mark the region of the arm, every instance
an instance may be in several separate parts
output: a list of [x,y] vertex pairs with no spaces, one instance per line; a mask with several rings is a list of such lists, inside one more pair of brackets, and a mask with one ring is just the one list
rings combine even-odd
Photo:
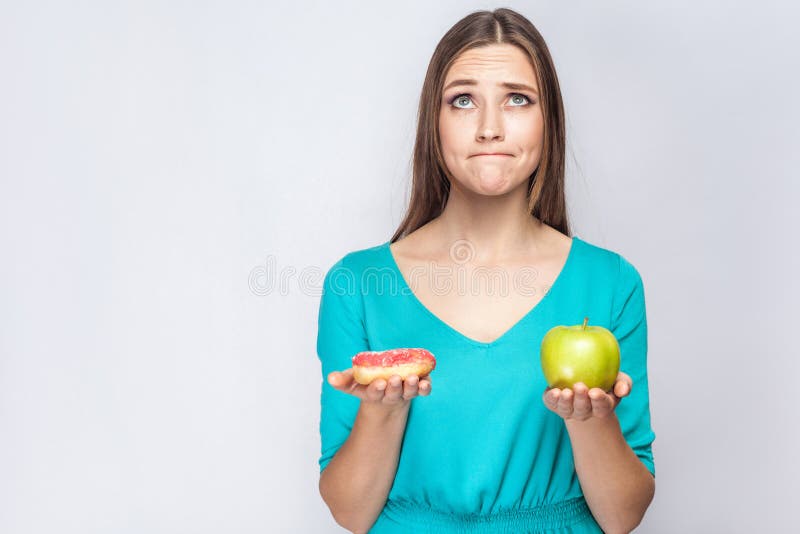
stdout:
[[345,260],[341,260],[326,274],[318,321],[317,351],[322,370],[320,429],[321,447],[319,492],[338,524],[357,533],[366,533],[380,515],[394,482],[411,402],[415,396],[428,396],[432,390],[430,378],[412,375],[403,380],[398,376],[374,380],[368,385],[359,384],[353,379],[352,356],[370,348],[364,322],[364,310],[358,298],[358,271],[344,266]]
[[572,445],[575,465],[583,493],[595,518],[605,533],[628,533],[640,523],[655,494],[655,479],[624,439],[616,416],[613,412],[604,418],[592,417],[584,421],[569,418],[565,423]]
[[611,329],[620,344],[621,366],[627,372],[620,372],[613,389],[608,393],[599,388],[588,389],[585,384],[579,383],[562,391],[555,387],[544,394],[545,405],[563,418],[572,447],[575,466],[582,490],[593,515],[606,533],[629,532],[640,523],[654,496],[655,488],[655,473],[651,445],[655,438],[650,422],[648,377],[647,372],[647,326],[643,283],[636,269],[620,256],[618,277],[612,308]]
[[402,440],[408,416],[409,402],[392,409],[362,401],[350,435],[320,475],[319,492],[339,525],[357,534],[366,533],[381,513],[393,483],[397,468]]

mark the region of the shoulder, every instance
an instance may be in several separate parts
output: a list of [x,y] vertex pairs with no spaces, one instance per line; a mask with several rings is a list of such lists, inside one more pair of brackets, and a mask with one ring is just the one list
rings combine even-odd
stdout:
[[363,284],[365,278],[373,272],[388,269],[386,258],[388,242],[369,247],[347,251],[334,262],[327,270],[325,276],[325,287],[345,287],[351,290],[358,291]]
[[623,280],[641,280],[641,277],[637,269],[625,256],[614,250],[600,246],[575,236],[577,240],[575,244],[580,247],[580,263],[596,276],[601,275],[605,278],[614,279],[618,281]]
[[580,246],[582,270],[585,274],[582,279],[586,286],[586,290],[594,295],[603,294],[610,300],[611,312],[610,323],[612,331],[616,332],[619,325],[626,321],[636,324],[644,318],[644,286],[638,269],[619,252],[581,240],[577,242]]
[[388,244],[385,242],[366,248],[356,249],[344,252],[333,264],[329,269],[346,267],[353,268],[364,266],[374,265],[378,260],[382,259],[384,251]]

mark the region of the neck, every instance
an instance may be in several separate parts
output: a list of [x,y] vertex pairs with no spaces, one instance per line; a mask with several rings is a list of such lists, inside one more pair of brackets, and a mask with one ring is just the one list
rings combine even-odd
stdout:
[[527,183],[505,195],[493,196],[478,195],[458,188],[454,183],[442,214],[435,221],[438,233],[445,241],[448,247],[458,240],[467,240],[476,260],[488,263],[522,255],[544,247],[544,224],[528,213],[526,191]]

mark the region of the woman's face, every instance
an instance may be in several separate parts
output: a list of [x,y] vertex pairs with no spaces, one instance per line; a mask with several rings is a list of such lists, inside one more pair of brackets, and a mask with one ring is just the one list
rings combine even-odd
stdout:
[[[483,195],[502,195],[524,184],[537,167],[540,159],[544,127],[542,111],[539,103],[538,86],[534,70],[526,54],[514,45],[496,44],[466,51],[459,56],[449,70],[444,81],[439,124],[440,138],[445,164],[458,183],[451,185]],[[503,155],[479,155],[484,153],[499,153]]]

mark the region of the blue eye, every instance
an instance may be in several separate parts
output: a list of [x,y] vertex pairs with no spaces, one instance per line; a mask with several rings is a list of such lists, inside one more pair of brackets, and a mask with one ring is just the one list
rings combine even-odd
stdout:
[[460,106],[454,105],[455,102],[458,102],[463,100],[464,99],[469,100],[469,97],[470,98],[468,94],[462,94],[458,95],[450,101],[450,104],[454,107],[460,109]]
[[[471,109],[469,108],[461,107],[454,104],[464,100],[471,101],[471,95],[466,93],[457,95],[450,100],[449,104],[453,107],[457,109]],[[520,98],[524,100],[524,103],[520,103],[520,105],[516,105],[511,107],[523,107],[532,103],[530,99],[526,96],[522,94],[516,93],[512,93],[512,100]],[[520,102],[517,99],[516,102]]]
[[530,103],[530,100],[524,95],[518,94],[514,94],[513,96],[512,94],[512,99],[518,97],[522,98],[526,102]]

